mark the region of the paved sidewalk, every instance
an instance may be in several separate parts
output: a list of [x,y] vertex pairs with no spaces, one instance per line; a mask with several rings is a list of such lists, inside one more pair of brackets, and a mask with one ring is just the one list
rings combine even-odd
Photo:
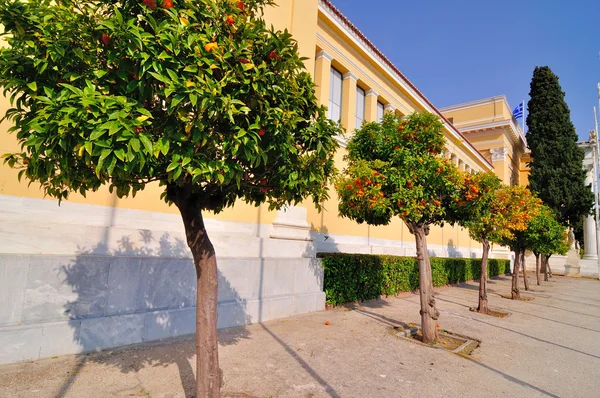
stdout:
[[[533,297],[533,301],[511,301],[498,296],[510,293],[510,278],[502,277],[489,282],[491,308],[503,309],[513,315],[503,319],[480,315],[469,311],[468,307],[476,305],[478,284],[474,283],[436,290],[442,328],[481,339],[483,343],[470,359],[398,339],[389,332],[392,325],[402,322],[419,322],[418,295],[412,295],[367,303],[353,310],[339,309],[220,331],[220,359],[225,378],[224,393],[230,397],[466,397],[591,397],[600,395],[600,281],[556,277],[538,287],[531,277],[532,290],[521,295]],[[126,349],[80,356],[71,356],[0,367],[0,397],[188,397],[193,395],[194,342],[190,337]]]

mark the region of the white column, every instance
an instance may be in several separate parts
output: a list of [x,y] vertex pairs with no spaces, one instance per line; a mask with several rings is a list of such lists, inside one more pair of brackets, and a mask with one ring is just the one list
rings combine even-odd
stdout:
[[372,89],[370,89],[366,92],[365,107],[365,120],[368,122],[376,122],[377,120],[378,93]]
[[325,106],[329,106],[329,94],[330,86],[331,66],[332,56],[323,50],[316,53],[315,66],[315,92],[320,104]]
[[458,167],[459,165],[459,160],[457,156],[458,155],[452,154],[450,159],[452,164],[453,164]]
[[357,76],[351,72],[347,72],[343,74],[342,107],[341,123],[348,133],[353,133],[356,127],[361,127],[359,126],[355,126],[357,88]]
[[[584,259],[597,260],[598,258],[597,242],[596,237],[596,225],[595,221],[594,216],[587,216],[584,220]],[[586,177],[585,184],[588,185],[593,183],[593,168],[589,170],[588,169]]]

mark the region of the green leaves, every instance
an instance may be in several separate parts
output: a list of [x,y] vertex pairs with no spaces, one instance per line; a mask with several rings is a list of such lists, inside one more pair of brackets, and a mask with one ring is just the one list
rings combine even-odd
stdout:
[[530,165],[529,186],[557,215],[559,222],[566,226],[574,227],[583,217],[588,215],[593,207],[594,195],[585,182],[586,172],[582,167],[584,152],[578,145],[578,137],[570,118],[570,112],[558,78],[548,66],[535,67],[531,84],[530,99],[528,106],[527,127],[528,125],[527,142],[531,152],[532,161]]
[[[324,287],[327,303],[336,306],[358,301],[365,301],[378,298],[383,295],[393,295],[404,292],[414,291],[419,288],[419,275],[417,258],[411,257],[405,257],[378,255],[332,253],[318,253],[318,257],[322,259],[324,271]],[[453,258],[443,258],[437,257],[431,259],[433,286],[439,286],[468,281],[480,278],[481,259]],[[488,273],[490,277],[501,275],[510,271],[510,260],[504,260],[488,259]]]
[[[15,132],[24,149],[9,161],[13,167],[23,167],[23,177],[41,183],[46,194],[63,199],[73,190],[82,194],[108,183],[121,196],[137,192],[148,182],[158,180],[163,184],[186,185],[201,199],[199,206],[216,212],[234,204],[238,198],[255,205],[267,201],[272,209],[311,197],[318,207],[327,197],[327,184],[334,172],[333,155],[337,147],[334,137],[340,132],[340,126],[329,121],[314,94],[314,84],[297,52],[296,44],[288,33],[271,30],[260,17],[260,7],[272,3],[267,0],[246,0],[243,11],[233,2],[178,2],[174,8],[152,10],[141,2],[132,1],[123,6],[102,0],[97,2],[81,2],[74,13],[70,2],[19,2],[17,12],[13,3],[0,2],[0,19],[10,37],[8,47],[0,49],[0,83],[12,97],[14,105],[6,116],[16,125]],[[231,29],[224,16],[234,15],[236,25]],[[270,55],[275,49],[277,56],[276,63]]]
[[447,210],[449,202],[458,195],[459,178],[457,170],[440,156],[445,142],[440,121],[435,115],[424,113],[414,113],[404,120],[388,112],[380,123],[366,123],[361,129],[357,130],[348,145],[349,168],[347,174],[337,179],[336,189],[340,198],[339,210],[341,215],[355,220],[360,223],[366,222],[372,225],[388,224],[393,216],[398,216],[406,222],[427,225],[449,221],[456,221]]
[[543,206],[538,215],[533,218],[529,223],[527,229],[520,234],[520,238],[522,239],[524,248],[533,252],[546,255],[559,254],[563,255],[567,253],[570,247],[565,229],[556,219],[551,209],[547,206]]

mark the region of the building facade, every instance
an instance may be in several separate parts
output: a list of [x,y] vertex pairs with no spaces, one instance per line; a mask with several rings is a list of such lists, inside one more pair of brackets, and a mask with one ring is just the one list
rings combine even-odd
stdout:
[[527,163],[530,159],[523,130],[513,116],[512,109],[503,95],[447,107],[440,110],[444,115],[493,165],[495,174],[507,185],[527,185],[528,168]]
[[[45,197],[37,185],[17,181],[17,171],[1,165],[0,174],[0,364],[100,349],[194,333],[195,276],[178,210],[160,200],[161,189],[156,183],[131,198],[119,199],[105,188],[84,197],[74,194],[63,204]],[[521,183],[524,138],[511,118],[506,99],[471,107],[457,106],[440,111],[332,4],[324,0],[280,0],[277,7],[266,9],[265,19],[277,29],[288,29],[296,40],[316,83],[318,100],[329,108],[330,117],[340,121],[349,135],[364,121],[378,121],[386,111],[404,115],[424,110],[441,116],[447,141],[445,155],[463,170],[474,172],[493,170],[506,182]],[[414,239],[399,218],[384,227],[371,227],[338,217],[335,193],[320,213],[310,203],[274,212],[264,206],[254,207],[241,202],[219,215],[207,215],[206,225],[217,253],[219,268],[219,327],[235,326],[324,309],[323,270],[315,252],[344,252],[415,255]],[[480,257],[481,245],[470,239],[467,231],[455,226],[433,227],[427,242],[432,256]],[[0,154],[19,150],[14,136],[7,133],[8,123],[0,124]],[[340,148],[335,158],[341,170],[348,136],[339,136]],[[0,114],[9,108],[7,99],[0,100]],[[509,253],[500,251],[496,255],[506,257]]]

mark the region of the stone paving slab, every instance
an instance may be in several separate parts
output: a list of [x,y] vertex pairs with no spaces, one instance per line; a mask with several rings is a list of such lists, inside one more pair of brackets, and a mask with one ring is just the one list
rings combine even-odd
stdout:
[[[473,283],[436,290],[436,298],[441,314],[439,322],[444,329],[481,340],[482,344],[469,359],[398,339],[390,330],[395,325],[419,322],[418,296],[412,294],[365,303],[359,306],[296,316],[291,318],[220,331],[220,358],[225,380],[223,391],[229,397],[455,397],[593,397],[600,391],[600,281],[556,277],[538,287],[531,277],[532,291],[521,293],[534,301],[513,301],[499,297],[510,292],[510,278],[502,277],[490,281],[490,306],[511,313],[508,318],[495,318],[470,312],[469,307],[476,305],[478,285]],[[0,367],[0,397],[193,397],[194,371],[194,341],[188,337],[125,349],[78,356],[71,356]]]

